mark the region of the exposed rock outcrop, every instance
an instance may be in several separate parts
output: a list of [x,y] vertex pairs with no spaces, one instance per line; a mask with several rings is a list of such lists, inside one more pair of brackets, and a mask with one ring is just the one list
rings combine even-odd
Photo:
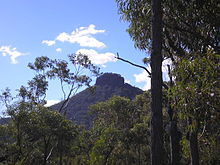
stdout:
[[[83,124],[87,126],[88,128],[91,124],[91,118],[88,114],[89,106],[98,102],[107,100],[108,99],[115,95],[117,96],[121,96],[126,97],[130,99],[134,99],[136,95],[141,94],[144,92],[140,89],[132,86],[130,84],[124,83],[124,78],[117,74],[110,73],[106,73],[97,78],[94,91],[92,91],[88,88],[70,98],[68,105],[62,110],[67,112],[66,115],[67,118],[72,120],[79,124]],[[52,108],[58,110],[62,104],[62,102],[52,106]]]
[[96,83],[95,85],[98,86],[107,86],[105,85],[111,86],[120,87],[124,85],[124,78],[120,76],[122,75],[111,73],[104,73],[104,74],[97,78]]

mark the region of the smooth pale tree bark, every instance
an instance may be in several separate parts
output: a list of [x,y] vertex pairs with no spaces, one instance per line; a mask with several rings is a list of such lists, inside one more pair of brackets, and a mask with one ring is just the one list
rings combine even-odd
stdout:
[[164,153],[163,144],[163,129],[162,108],[162,68],[161,70],[162,64],[162,13],[161,0],[152,0],[152,43],[151,64],[151,95],[152,99],[151,106],[151,156],[151,164],[154,165],[161,165],[165,163],[163,153]]

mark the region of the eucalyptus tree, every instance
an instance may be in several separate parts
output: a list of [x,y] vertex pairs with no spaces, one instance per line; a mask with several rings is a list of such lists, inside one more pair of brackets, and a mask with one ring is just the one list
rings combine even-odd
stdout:
[[[130,26],[135,25],[133,26],[138,26],[137,22],[138,24],[139,19],[135,19],[140,15],[142,15],[142,12],[139,13],[135,11],[135,9],[139,9],[147,5],[151,11],[152,26],[147,29],[141,29],[140,34],[135,33],[135,37],[144,34],[145,32],[149,34],[151,41],[149,41],[149,37],[145,38],[151,46],[151,63],[150,61],[151,69],[151,113],[152,117],[151,118],[151,162],[153,165],[165,163],[163,153],[164,155],[163,146],[163,130],[162,107],[162,68],[161,70],[162,64],[162,5],[160,0],[152,0],[152,5],[148,0],[148,3],[142,3],[145,1],[138,1],[137,3],[134,1],[126,1],[116,0],[120,6],[120,10],[124,14],[124,18],[130,22]],[[147,47],[140,47],[141,49],[145,49]],[[140,40],[135,40],[138,42]],[[134,6],[134,10],[133,9]]]
[[[220,88],[219,90],[220,83],[219,79],[220,61],[220,56],[211,51],[205,54],[196,54],[193,60],[189,61],[190,60],[183,59],[179,61],[177,67],[173,70],[176,77],[176,85],[171,89],[172,93],[171,98],[173,99],[172,106],[180,112],[179,115],[180,121],[183,128],[182,129],[185,133],[185,138],[189,140],[190,147],[189,151],[192,163],[193,164],[199,164],[200,160],[205,164],[214,164],[219,161],[217,157],[218,151],[216,151],[216,146],[218,149],[219,145],[218,140],[219,132],[216,126],[220,124],[218,119],[220,115],[219,108]],[[200,158],[200,152],[203,155]],[[213,154],[209,154],[210,151]]]
[[[118,97],[120,96],[115,96],[107,101],[98,103],[92,106],[91,107],[93,112],[96,116],[94,120],[94,124],[93,128],[94,132],[97,136],[95,138],[95,143],[90,154],[91,158],[92,164],[113,164],[117,162],[123,164],[128,164],[128,160],[129,156],[128,153],[129,147],[125,148],[124,141],[123,143],[122,137],[125,137],[132,125],[131,118],[131,114],[135,112],[129,99]],[[119,159],[119,154],[123,155]]]
[[[61,105],[58,110],[59,112],[65,116],[67,112],[66,112],[65,108],[69,102],[70,97],[75,94],[78,90],[78,89],[84,85],[86,86],[90,86],[90,82],[92,81],[91,76],[97,76],[101,73],[99,73],[99,68],[91,63],[91,62],[88,57],[82,54],[72,54],[68,56],[69,60],[69,62],[68,62],[64,60],[56,60],[50,59],[47,57],[40,57],[36,58],[35,62],[28,65],[32,70],[36,71],[38,76],[42,76],[46,78],[45,81],[47,82],[49,78],[50,80],[54,79],[58,79],[60,83],[61,90],[63,94],[63,100]],[[62,141],[65,139],[64,135],[60,134],[62,135],[57,139],[57,144],[62,151],[63,146],[62,146],[64,142]],[[59,158],[60,158],[59,164],[62,165],[63,163],[62,158],[63,160],[62,152],[61,150],[60,154]],[[69,86],[68,90],[65,90],[65,86]]]
[[[68,148],[66,144],[68,140],[73,139],[72,135],[76,129],[67,121],[58,112],[54,112],[50,109],[45,107],[47,90],[48,90],[48,81],[51,79],[58,79],[60,82],[64,97],[63,103],[59,110],[59,112],[65,115],[66,111],[62,112],[69,99],[81,86],[85,85],[89,86],[91,79],[90,75],[95,75],[96,77],[99,73],[99,68],[93,65],[87,56],[80,54],[76,55],[72,53],[69,57],[70,64],[64,60],[54,60],[44,56],[36,58],[35,62],[28,65],[32,70],[36,71],[34,78],[27,83],[27,86],[22,85],[17,91],[18,95],[12,98],[9,88],[2,92],[1,97],[1,101],[5,104],[8,115],[11,117],[11,125],[13,128],[13,136],[16,150],[12,155],[8,155],[9,158],[13,158],[12,164],[28,162],[32,161],[35,154],[36,158],[40,155],[44,155],[40,164],[46,165],[53,155],[56,149],[59,154],[59,165],[63,164],[63,157],[65,153],[67,153]],[[70,86],[68,93],[66,94],[64,87],[64,83]],[[32,147],[37,145],[36,150]],[[31,153],[32,158],[29,157]]]
[[90,158],[91,164],[145,164],[150,162],[149,140],[150,136],[150,131],[148,127],[149,123],[149,93],[145,93],[147,94],[140,95],[133,101],[123,97],[115,96],[104,102],[101,102],[91,106],[92,111],[95,115],[93,126],[91,132],[94,143],[90,152]]
[[[180,0],[174,1],[166,0],[162,2],[163,16],[162,20],[163,26],[163,45],[164,57],[169,57],[175,60],[175,56],[182,57],[189,52],[206,52],[207,48],[211,48],[217,53],[219,53],[220,46],[219,43],[219,29],[220,25],[219,16],[220,18],[219,12],[220,6],[218,0],[208,1],[186,1]],[[152,46],[152,37],[151,33],[152,25],[152,7],[151,9],[152,2],[149,0],[140,0],[136,1],[132,0],[116,0],[119,9],[119,13],[122,19],[129,22],[129,26],[127,30],[134,42],[136,47],[141,50],[151,50]]]
[[[28,67],[36,72],[35,77],[29,81],[27,87],[23,86],[19,89],[18,97],[21,98],[21,103],[30,106],[29,111],[35,110],[33,109],[40,104],[44,105],[46,102],[45,100],[47,92],[48,86],[48,79],[58,79],[60,82],[61,91],[63,92],[63,98],[64,100],[62,105],[59,109],[59,112],[65,115],[67,111],[63,111],[65,107],[68,103],[70,97],[77,92],[78,89],[84,85],[90,86],[91,78],[88,74],[97,76],[99,73],[99,68],[92,64],[88,57],[84,55],[80,54],[72,54],[68,56],[69,62],[63,60],[51,59],[45,56],[36,58],[34,63],[29,63]],[[64,137],[63,135],[57,139],[57,145],[62,145]],[[65,84],[70,86],[67,93],[64,88]],[[60,155],[60,164],[62,164],[62,155]],[[62,122],[57,124],[61,126]],[[55,148],[51,145],[51,149]],[[47,142],[49,144],[50,138],[49,136],[49,141]]]
[[[60,83],[61,90],[63,94],[63,100],[62,104],[59,109],[59,112],[64,114],[65,116],[66,112],[66,111],[62,112],[67,104],[68,104],[69,98],[77,92],[79,88],[83,86],[83,85],[90,86],[90,82],[92,81],[91,76],[97,76],[101,73],[100,72],[98,67],[92,64],[88,57],[82,54],[72,54],[68,56],[69,62],[64,60],[51,59],[45,56],[40,57],[36,58],[34,63],[30,63],[28,64],[29,68],[37,72],[37,77],[41,77],[44,78],[44,83],[48,82],[48,79],[52,80],[57,79]],[[65,86],[69,86],[68,90],[65,90]],[[38,83],[38,85],[42,85],[40,84]]]
[[[177,61],[181,58],[192,59],[195,52],[206,53],[208,49],[212,49],[215,53],[219,53],[220,49],[219,41],[220,17],[219,13],[220,9],[219,0],[207,1],[185,1],[179,0],[175,1],[165,0],[162,4],[163,16],[162,20],[163,28],[163,38],[162,42],[163,48],[163,59],[170,58],[173,62],[174,67]],[[149,0],[140,0],[136,1],[132,0],[116,0],[119,8],[119,12],[122,16],[122,19],[129,22],[129,27],[127,30],[134,41],[137,48],[144,51],[152,51],[152,28],[153,24],[152,17],[152,2]],[[179,160],[179,156],[178,156],[172,160],[173,164],[179,164],[175,162]],[[148,62],[152,59],[145,59],[144,62]],[[174,147],[171,152],[176,151]],[[173,114],[171,117],[171,122],[173,119]],[[178,112],[173,112],[169,114],[177,113]],[[171,105],[169,109],[172,110]],[[170,128],[176,128],[175,126]],[[177,129],[175,132],[177,133]],[[175,153],[172,155],[176,155]]]

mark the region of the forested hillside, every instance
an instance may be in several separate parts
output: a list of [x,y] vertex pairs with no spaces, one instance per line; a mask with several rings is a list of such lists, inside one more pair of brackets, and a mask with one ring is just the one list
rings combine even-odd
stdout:
[[[104,74],[97,78],[96,82],[94,86],[86,89],[81,92],[70,98],[68,102],[63,109],[63,111],[66,111],[66,115],[67,119],[69,119],[77,123],[78,124],[85,125],[87,128],[91,126],[92,118],[91,120],[91,115],[89,115],[89,106],[96,103],[101,101],[105,101],[110,98],[114,96],[122,96],[126,97],[130,99],[134,99],[136,95],[142,94],[144,92],[140,89],[132,86],[124,82],[124,78],[117,74],[109,73],[104,73]],[[64,102],[61,102],[51,107],[52,109],[59,110]]]

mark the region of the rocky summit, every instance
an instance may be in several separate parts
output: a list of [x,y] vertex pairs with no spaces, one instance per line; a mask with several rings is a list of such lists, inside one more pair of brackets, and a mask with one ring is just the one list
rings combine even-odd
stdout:
[[125,85],[124,80],[123,76],[122,78],[121,75],[112,73],[104,73],[103,75],[97,78],[95,85],[98,86],[108,86],[121,87]]

